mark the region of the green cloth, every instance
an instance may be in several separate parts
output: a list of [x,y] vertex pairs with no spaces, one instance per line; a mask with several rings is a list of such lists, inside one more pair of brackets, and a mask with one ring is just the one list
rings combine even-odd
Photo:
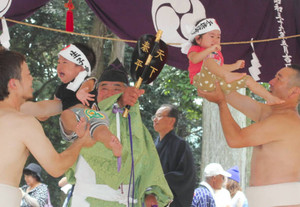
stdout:
[[[166,206],[173,198],[172,193],[165,179],[158,155],[152,138],[149,132],[143,124],[140,115],[139,105],[137,102],[130,110],[131,124],[132,128],[133,150],[134,161],[135,167],[134,171],[135,175],[135,198],[139,202],[134,206],[141,206],[144,201],[145,194],[155,193],[159,206]],[[112,151],[108,149],[101,143],[97,143],[91,148],[85,148],[81,150],[81,154],[95,172],[97,184],[104,184],[108,185],[114,189],[118,189],[121,183],[125,184],[129,184],[130,178],[132,160],[131,156],[130,141],[128,122],[128,118],[124,118],[120,115],[121,142],[123,147],[122,158],[122,163],[120,172],[117,171],[117,158],[113,156]],[[101,111],[106,113],[110,121],[110,129],[112,133],[116,135],[116,115],[112,111],[113,105],[122,94],[118,94],[104,100],[98,104]],[[86,199],[90,204],[91,207],[97,207],[101,206],[110,207],[124,207],[125,205],[114,202],[105,201],[90,197]],[[74,167],[67,172],[68,181],[74,182]]]

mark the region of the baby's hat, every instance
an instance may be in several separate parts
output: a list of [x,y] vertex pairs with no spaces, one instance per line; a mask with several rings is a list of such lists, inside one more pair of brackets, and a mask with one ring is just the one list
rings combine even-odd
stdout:
[[187,54],[189,50],[192,45],[192,42],[196,36],[207,33],[208,32],[215,30],[217,30],[221,31],[221,30],[215,19],[211,18],[206,18],[202,20],[193,28],[193,29],[190,34],[190,36],[187,42],[183,44],[182,43],[181,51],[182,53]]

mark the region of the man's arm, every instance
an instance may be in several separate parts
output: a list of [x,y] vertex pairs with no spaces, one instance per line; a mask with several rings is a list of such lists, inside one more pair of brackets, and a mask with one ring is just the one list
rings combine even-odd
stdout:
[[209,101],[214,102],[219,105],[220,118],[223,130],[224,135],[226,139],[228,145],[233,148],[239,148],[243,147],[256,146],[272,142],[276,134],[281,133],[279,129],[273,129],[278,123],[274,122],[274,120],[270,119],[263,120],[265,122],[260,122],[253,124],[248,127],[242,129],[236,122],[233,118],[229,109],[224,95],[218,83],[216,85],[216,90],[212,92],[205,92],[198,90],[198,95],[205,98]]
[[21,105],[20,111],[23,113],[31,115],[37,117],[37,118],[42,117],[42,118],[47,117],[54,116],[61,113],[62,111],[62,104],[60,100],[59,99],[56,99],[52,100],[47,100],[36,102],[34,102],[28,101]]
[[87,92],[92,92],[90,91],[94,90],[95,86],[95,81],[96,83],[97,79],[93,77],[91,77],[87,79],[82,83],[83,84],[79,87],[82,88],[87,88]]
[[[89,128],[88,126],[84,136],[75,140],[70,147],[61,153],[57,153],[50,141],[45,135],[41,125],[35,118],[28,116],[24,116],[20,134],[25,145],[37,160],[48,173],[54,177],[60,176],[75,163],[82,147],[88,147],[92,146],[95,142],[89,135]],[[80,124],[86,124],[86,122],[81,120]]]
[[285,133],[279,128],[273,126],[278,126],[278,122],[272,119],[267,119],[260,121],[242,129],[240,127],[233,118],[229,110],[227,103],[225,101],[218,103],[219,107],[220,115],[221,122],[224,134],[228,145],[233,148],[237,148],[253,146],[257,146],[269,143],[275,140],[278,134]]
[[270,106],[264,104],[256,101],[249,97],[241,94],[235,91],[232,92],[226,95],[226,99],[230,105],[247,116],[247,117],[256,122],[260,120],[265,114],[270,112]]

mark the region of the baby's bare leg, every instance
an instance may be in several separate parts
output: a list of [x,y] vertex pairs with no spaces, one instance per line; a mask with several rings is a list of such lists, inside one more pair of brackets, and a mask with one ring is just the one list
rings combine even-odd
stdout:
[[233,72],[226,71],[225,73],[224,71],[223,79],[224,79],[226,83],[231,83],[235,81],[239,80],[245,76],[247,74],[243,73]]
[[242,78],[247,74],[245,73],[230,72],[239,68],[240,68],[240,64],[224,64],[221,66],[220,66],[212,59],[208,59],[208,60],[204,62],[204,68],[205,66],[208,70],[208,71],[225,80],[226,83],[231,83]]
[[93,136],[96,141],[102,142],[105,146],[106,148],[111,149],[115,157],[120,157],[122,153],[122,146],[117,137],[112,134],[106,125],[99,125],[95,130],[93,134]]
[[207,71],[209,71],[219,77],[225,80],[226,83],[231,83],[242,78],[247,74],[245,73],[232,72],[227,70],[226,70],[221,67],[216,68],[212,67],[211,67],[207,69],[209,70]]
[[68,109],[66,110],[64,110],[61,114],[61,118],[60,116],[63,126],[64,130],[66,134],[70,134],[76,130],[76,127],[78,122],[76,118],[76,116],[74,112]]
[[246,84],[249,89],[254,93],[259,96],[265,99],[268,105],[271,105],[283,103],[284,101],[275,96],[274,96],[261,85],[257,82],[250,76],[247,76]]

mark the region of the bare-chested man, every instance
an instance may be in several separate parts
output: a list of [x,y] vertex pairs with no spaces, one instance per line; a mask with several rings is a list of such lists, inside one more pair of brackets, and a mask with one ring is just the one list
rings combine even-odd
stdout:
[[[66,150],[62,153],[58,154],[47,137],[45,135],[42,127],[38,121],[32,116],[24,114],[20,112],[20,107],[27,99],[32,98],[32,77],[25,61],[25,57],[21,54],[13,51],[8,51],[0,48],[0,133],[0,161],[0,206],[13,207],[20,206],[21,196],[21,192],[18,188],[25,163],[30,152],[49,174],[55,177],[62,175],[75,162],[82,147],[92,146],[95,142],[91,139],[87,130],[82,138],[77,140]],[[85,126],[83,120],[80,126]]]
[[[235,92],[228,95],[226,100],[218,85],[216,91],[209,93],[198,90],[198,94],[208,100],[218,104],[223,131],[229,146],[234,148],[249,147],[254,147],[251,164],[251,173],[250,186],[247,190],[247,196],[249,200],[249,206],[259,207],[280,206],[300,206],[300,119],[297,108],[299,103],[300,85],[300,66],[296,65],[283,68],[278,71],[274,79],[270,81],[270,89],[272,94],[285,101],[284,103],[276,105],[266,105],[258,102],[246,96],[241,95]],[[228,108],[227,101],[229,103],[248,117],[256,122],[242,130],[234,120]]]

